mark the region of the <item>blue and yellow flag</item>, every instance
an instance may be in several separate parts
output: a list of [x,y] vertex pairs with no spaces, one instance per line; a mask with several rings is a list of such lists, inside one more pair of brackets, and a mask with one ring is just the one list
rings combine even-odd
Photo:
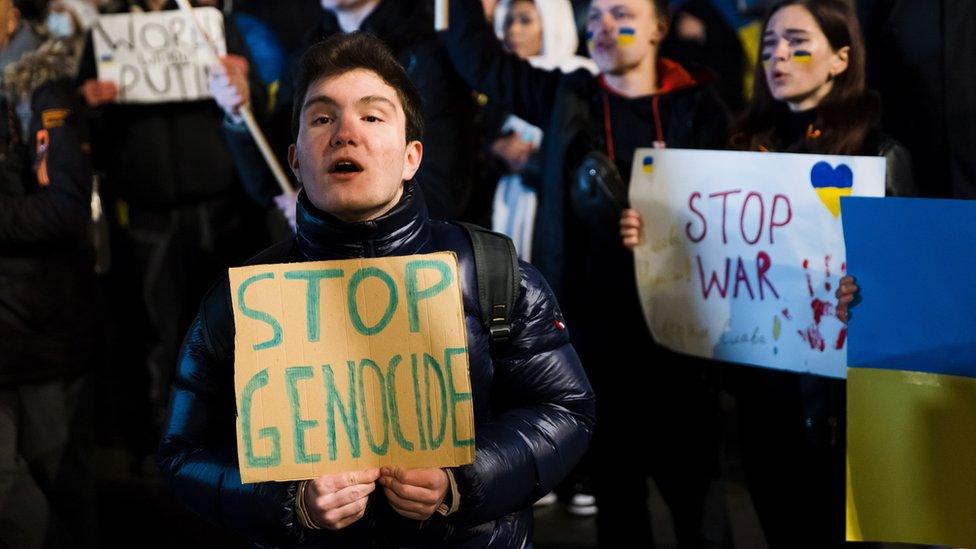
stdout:
[[849,273],[857,277],[863,302],[853,308],[849,324],[848,417],[848,539],[852,541],[878,541],[976,547],[976,275],[976,201],[875,198],[844,198],[842,204]]

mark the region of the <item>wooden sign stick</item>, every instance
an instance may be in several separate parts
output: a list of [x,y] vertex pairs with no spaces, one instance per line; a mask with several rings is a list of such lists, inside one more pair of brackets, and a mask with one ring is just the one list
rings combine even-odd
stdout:
[[[283,193],[292,194],[296,192],[277,160],[267,140],[247,104],[243,104],[238,107],[238,112],[259,149]],[[214,63],[219,62],[219,53],[211,38],[197,18],[188,0],[177,0],[180,9],[186,13],[206,41]]]
[[448,0],[435,0],[435,20],[434,25],[436,31],[444,31],[448,29],[449,12],[448,5]]

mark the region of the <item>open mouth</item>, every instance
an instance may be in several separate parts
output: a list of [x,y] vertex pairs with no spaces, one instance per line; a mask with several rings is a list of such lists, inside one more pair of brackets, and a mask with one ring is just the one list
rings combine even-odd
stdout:
[[343,174],[358,173],[363,171],[363,169],[359,164],[352,160],[339,160],[334,163],[329,171],[332,174]]

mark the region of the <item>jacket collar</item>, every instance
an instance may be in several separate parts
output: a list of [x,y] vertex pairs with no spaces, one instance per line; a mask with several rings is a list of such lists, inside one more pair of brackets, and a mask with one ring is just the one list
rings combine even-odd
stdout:
[[[703,75],[696,78],[679,63],[660,56],[657,62],[658,90],[650,96],[663,96],[681,90],[698,86],[708,79]],[[601,73],[598,79],[601,88],[610,94],[619,96],[619,94],[611,89],[606,83],[605,78]]]
[[297,230],[296,239],[302,255],[308,260],[323,260],[417,254],[429,240],[430,229],[427,209],[419,188],[412,180],[404,183],[403,195],[393,209],[377,219],[361,222],[347,223],[315,207],[308,198],[304,190],[300,192],[297,207]]

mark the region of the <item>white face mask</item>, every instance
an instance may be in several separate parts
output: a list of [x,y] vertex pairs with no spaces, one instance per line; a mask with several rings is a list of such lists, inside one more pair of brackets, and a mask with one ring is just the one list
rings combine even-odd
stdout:
[[74,33],[74,24],[69,12],[52,12],[47,15],[46,24],[47,28],[51,35],[56,38],[64,38],[71,37]]

